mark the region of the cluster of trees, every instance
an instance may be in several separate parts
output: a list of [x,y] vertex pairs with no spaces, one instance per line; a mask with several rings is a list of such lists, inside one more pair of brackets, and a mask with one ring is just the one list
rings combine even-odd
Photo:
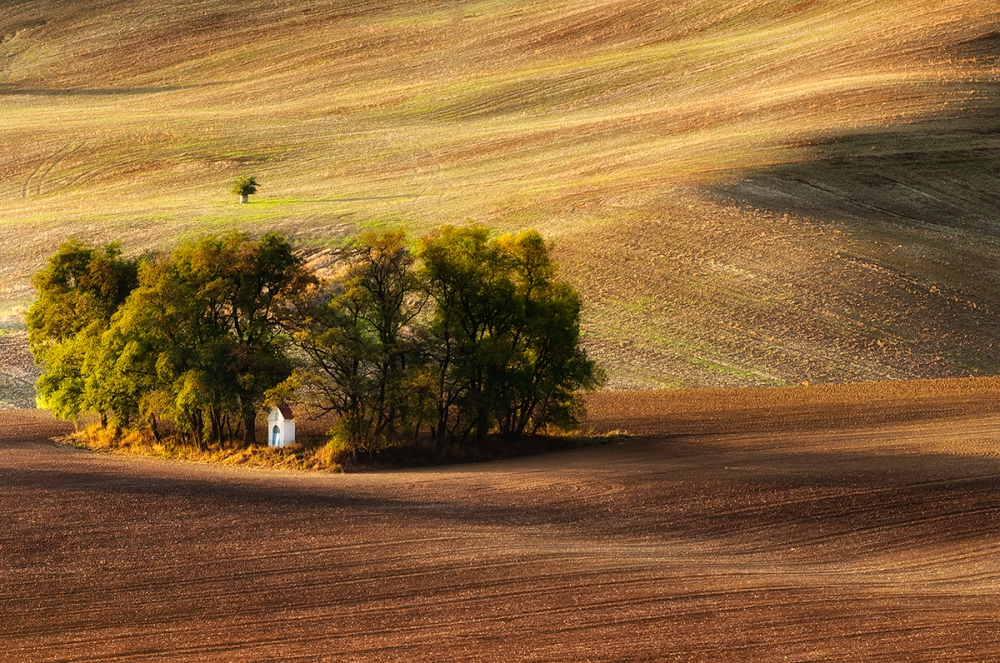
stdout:
[[494,237],[482,226],[443,227],[411,249],[402,230],[365,234],[339,251],[333,276],[318,278],[279,234],[254,239],[242,233],[208,237],[182,245],[169,255],[125,258],[117,245],[95,248],[72,241],[65,243],[33,279],[40,296],[28,313],[29,343],[43,373],[37,385],[40,405],[67,419],[91,412],[116,428],[146,428],[159,440],[167,420],[180,435],[200,445],[237,439],[253,445],[256,417],[266,401],[300,399],[316,410],[337,414],[337,435],[353,454],[411,442],[480,439],[491,433],[512,436],[531,435],[552,427],[571,429],[581,412],[580,391],[599,386],[603,374],[579,346],[580,297],[558,277],[544,240],[534,231]]
[[210,435],[219,441],[239,437],[253,444],[256,416],[268,391],[292,375],[293,365],[281,327],[281,301],[309,285],[309,277],[288,242],[273,233],[253,242],[247,235],[233,234],[184,244],[167,257],[124,258],[116,244],[94,249],[72,240],[64,244],[32,281],[40,294],[27,315],[29,344],[42,373],[37,385],[39,405],[68,420],[91,411],[120,429],[146,425],[159,440],[161,420],[168,419],[182,435],[202,446]]

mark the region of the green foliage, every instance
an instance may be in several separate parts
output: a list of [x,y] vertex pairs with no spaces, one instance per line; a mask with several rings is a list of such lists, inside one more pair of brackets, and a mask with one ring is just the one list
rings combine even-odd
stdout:
[[31,347],[44,371],[38,383],[40,404],[69,419],[88,411],[98,413],[104,421],[109,415],[117,428],[145,422],[159,438],[161,419],[170,420],[178,430],[201,446],[210,433],[218,443],[242,429],[244,443],[253,444],[256,415],[268,390],[285,380],[293,371],[279,323],[280,301],[310,280],[288,242],[275,234],[253,240],[243,233],[213,236],[179,246],[171,256],[138,264],[121,260],[116,246],[99,252],[72,242],[64,245],[34,281],[40,294],[29,315]]
[[28,315],[30,345],[44,371],[38,383],[39,404],[68,419],[90,411],[119,428],[147,429],[159,443],[164,423],[199,448],[242,437],[244,445],[253,445],[256,416],[266,401],[302,395],[318,410],[337,414],[334,436],[340,448],[355,456],[428,439],[435,445],[480,441],[493,432],[508,439],[576,426],[581,408],[578,393],[601,384],[602,374],[579,346],[580,299],[569,285],[557,280],[557,268],[542,237],[533,231],[495,238],[481,225],[445,227],[422,240],[417,252],[410,251],[403,231],[367,233],[341,250],[336,276],[322,282],[307,270],[284,238],[271,233],[256,240],[237,232],[181,244],[171,255],[140,261],[123,260],[116,245],[99,250],[68,241],[33,279],[40,295]]
[[430,349],[435,373],[437,417],[434,436],[440,441],[447,435],[466,438],[473,430],[480,439],[488,432],[491,422],[492,400],[498,387],[495,380],[509,360],[513,350],[509,331],[519,313],[513,284],[507,277],[508,257],[495,242],[490,242],[488,229],[479,225],[459,228],[447,226],[422,241],[419,254],[424,263],[423,278],[429,293],[436,305],[430,326]]
[[461,228],[445,227],[423,241],[420,250],[427,289],[437,305],[430,326],[430,345],[436,377],[437,417],[435,436],[442,441],[446,436],[482,439],[491,429],[510,437],[537,432],[550,425],[563,429],[574,427],[581,405],[576,394],[580,389],[593,389],[603,382],[603,375],[579,346],[580,298],[569,285],[555,280],[557,269],[541,236],[534,230],[490,240],[488,231],[479,225]]
[[59,247],[44,269],[33,276],[32,283],[40,295],[27,316],[29,339],[33,351],[65,340],[75,335],[96,321],[106,324],[137,283],[138,262],[121,259],[120,245],[113,243],[99,249],[89,247],[71,238]]
[[307,292],[300,298],[296,309],[297,331],[294,337],[310,360],[309,366],[298,373],[297,378],[320,409],[338,414],[340,419],[338,435],[356,456],[357,451],[374,452],[381,444],[394,442],[416,433],[419,428],[424,390],[419,388],[420,343],[414,324],[423,307],[424,298],[413,270],[414,258],[404,244],[404,233],[398,231],[380,234],[366,233],[341,252],[342,270],[339,277]]
[[235,422],[242,427],[245,443],[253,444],[256,415],[266,393],[290,375],[292,367],[279,326],[280,300],[309,280],[287,241],[271,233],[256,241],[244,234],[234,233],[223,236],[212,236],[180,246],[169,258],[149,265],[140,273],[140,285],[117,317],[109,341],[120,347],[116,368],[125,382],[149,382],[131,404],[134,410],[157,411],[173,420],[180,430],[201,445],[209,430],[218,442],[231,435]]
[[123,259],[118,244],[110,244],[100,249],[89,247],[72,238],[63,244],[49,260],[47,266],[33,277],[32,282],[39,294],[27,315],[28,341],[36,362],[43,370],[37,385],[39,406],[52,410],[60,418],[72,419],[88,409],[86,367],[94,362],[95,355],[100,352],[100,339],[111,323],[112,317],[138,283],[138,261]]
[[39,407],[50,410],[58,417],[64,419],[74,419],[80,414],[84,407],[85,382],[83,368],[93,338],[91,334],[80,333],[48,348],[43,353],[36,353],[36,363],[44,370],[36,383],[37,403]]
[[582,409],[577,392],[599,386],[603,375],[578,345],[580,301],[572,287],[555,280],[557,269],[542,238],[534,231],[493,239],[486,228],[474,225],[461,228],[445,227],[422,241],[416,257],[406,247],[402,231],[365,235],[343,252],[339,276],[301,296],[296,307],[296,340],[309,358],[309,365],[298,371],[295,380],[319,408],[340,415],[336,436],[356,452],[371,452],[417,439],[423,427],[437,446],[448,440],[481,440],[492,431],[511,438],[540,432],[550,426],[561,429],[573,428]]
[[237,178],[233,183],[231,187],[231,193],[235,195],[246,196],[257,193],[259,185],[254,175],[244,175]]

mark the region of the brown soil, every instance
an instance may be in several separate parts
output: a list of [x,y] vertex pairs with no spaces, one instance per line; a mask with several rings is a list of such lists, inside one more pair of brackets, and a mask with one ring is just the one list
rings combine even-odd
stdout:
[[22,330],[5,329],[0,324],[0,409],[33,407],[35,402],[35,391],[34,386],[38,376],[38,370],[34,365],[27,343],[26,333]]
[[54,446],[44,438],[60,429],[35,412],[0,411],[0,495],[3,505],[0,646],[5,661],[126,660],[563,660],[915,660],[982,661],[996,658],[1000,576],[994,543],[1000,523],[1000,423],[993,381],[952,381],[769,390],[602,394],[591,400],[592,429],[623,429],[644,435],[608,446],[474,466],[338,476],[244,470],[95,454]]

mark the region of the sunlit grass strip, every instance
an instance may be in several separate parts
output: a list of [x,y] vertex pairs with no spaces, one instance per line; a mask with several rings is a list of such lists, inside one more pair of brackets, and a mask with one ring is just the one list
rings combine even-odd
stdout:
[[101,452],[152,457],[268,469],[301,470],[312,470],[330,472],[342,471],[342,467],[338,460],[339,452],[335,445],[320,443],[309,445],[297,444],[281,448],[273,448],[261,446],[242,447],[208,444],[201,448],[174,436],[167,436],[158,442],[149,431],[130,430],[118,432],[95,423],[78,432],[62,437],[58,441],[80,448]]

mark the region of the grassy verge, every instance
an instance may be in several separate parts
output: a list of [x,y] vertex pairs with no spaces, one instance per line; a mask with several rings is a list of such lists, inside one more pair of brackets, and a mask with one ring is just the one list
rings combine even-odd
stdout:
[[282,448],[272,448],[264,446],[244,447],[208,444],[203,449],[174,437],[165,437],[159,442],[147,431],[125,431],[117,435],[112,430],[93,424],[80,431],[58,438],[58,442],[91,451],[172,459],[196,462],[270,469],[340,472],[370,471],[489,461],[601,445],[629,437],[618,431],[597,434],[583,433],[539,436],[515,439],[491,437],[483,441],[435,446],[425,443],[387,448],[372,456],[363,455],[354,460],[344,447],[319,436],[306,436],[301,442]]
[[111,429],[104,429],[97,423],[82,430],[56,439],[60,442],[78,448],[101,452],[163,458],[226,465],[273,469],[308,470],[331,472],[343,471],[338,450],[330,445],[308,438],[303,443],[281,448],[272,448],[264,446],[240,447],[212,444],[200,449],[196,446],[173,437],[166,437],[159,441],[146,431],[125,431],[116,436]]

